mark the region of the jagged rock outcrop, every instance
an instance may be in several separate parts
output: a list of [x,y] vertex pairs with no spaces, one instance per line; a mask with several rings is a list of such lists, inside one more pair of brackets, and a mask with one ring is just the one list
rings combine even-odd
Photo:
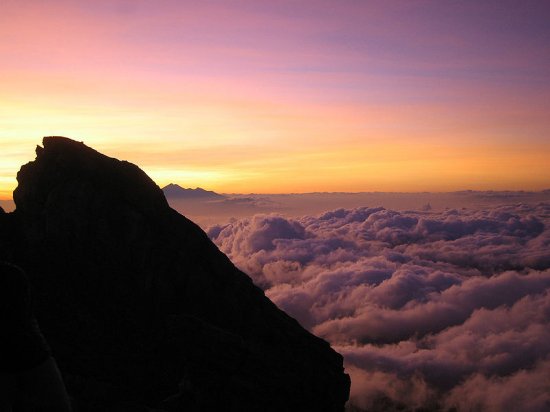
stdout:
[[169,207],[160,188],[137,166],[105,156],[80,143],[61,137],[45,137],[35,160],[23,166],[17,176],[19,185],[14,193],[16,211],[0,215],[1,258],[12,261],[25,269],[32,282],[36,315],[64,375],[68,389],[80,411],[137,411],[152,408],[169,411],[342,411],[349,392],[349,377],[343,373],[341,356],[332,350],[326,342],[310,334],[266,298],[263,293],[218,250],[199,227]]

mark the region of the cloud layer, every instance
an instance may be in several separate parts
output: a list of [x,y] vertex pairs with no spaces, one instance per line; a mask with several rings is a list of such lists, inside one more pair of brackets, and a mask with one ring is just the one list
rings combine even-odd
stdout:
[[328,340],[344,355],[352,380],[351,400],[356,407],[380,410],[403,406],[467,410],[508,410],[541,411],[550,409],[550,385],[547,378],[550,368],[550,204],[542,203],[534,206],[518,205],[479,210],[414,211],[400,212],[379,208],[338,209],[316,216],[291,219],[276,215],[260,215],[209,228],[209,235],[237,266],[249,274],[274,302],[314,333]]

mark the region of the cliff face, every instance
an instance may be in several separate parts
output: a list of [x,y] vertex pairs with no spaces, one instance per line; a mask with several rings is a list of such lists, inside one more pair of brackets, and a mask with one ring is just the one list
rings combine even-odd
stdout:
[[69,391],[81,410],[145,410],[149,407],[169,411],[342,411],[348,396],[350,379],[343,372],[341,356],[333,351],[326,342],[308,333],[297,322],[275,307],[258,288],[215,247],[199,227],[169,207],[160,188],[137,166],[105,156],[82,144],[62,137],[45,137],[35,160],[22,167],[17,177],[19,184],[14,193],[16,212],[0,215],[2,257],[23,267],[32,281],[37,318],[64,374]]

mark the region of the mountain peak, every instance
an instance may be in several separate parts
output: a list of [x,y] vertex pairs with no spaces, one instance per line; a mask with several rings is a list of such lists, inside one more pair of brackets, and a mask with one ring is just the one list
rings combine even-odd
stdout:
[[195,189],[189,188],[184,188],[177,184],[171,183],[162,188],[162,189],[166,197],[171,198],[177,199],[202,200],[218,200],[223,199],[226,197],[213,191],[206,190],[197,186]]
[[[62,136],[50,136],[43,139],[43,147],[37,146],[35,160],[21,167],[17,175],[18,186],[12,195],[17,209],[38,213],[49,202],[55,202],[58,198],[52,194],[67,196],[84,203],[89,203],[94,199],[103,198],[103,201],[115,204],[119,202],[129,203],[140,210],[152,210],[168,206],[163,193],[157,185],[136,165],[104,155],[80,142]],[[84,205],[74,204],[75,208]]]

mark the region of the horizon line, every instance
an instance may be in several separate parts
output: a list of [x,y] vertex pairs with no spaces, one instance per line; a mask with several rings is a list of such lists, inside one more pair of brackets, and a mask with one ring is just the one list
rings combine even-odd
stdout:
[[[175,184],[184,189],[188,189],[195,190],[200,189],[214,192],[221,195],[244,196],[256,196],[307,195],[325,194],[328,195],[347,195],[370,194],[402,194],[406,195],[421,194],[434,194],[438,195],[449,194],[464,194],[487,193],[511,193],[534,194],[543,194],[550,193],[550,188],[538,190],[513,189],[497,190],[491,189],[481,190],[467,189],[444,191],[359,191],[319,191],[297,192],[268,192],[264,193],[258,192],[220,192],[202,187],[188,188]],[[5,202],[13,202],[13,197],[0,197],[0,201]],[[163,190],[167,185],[162,188],[159,184],[159,189]]]

